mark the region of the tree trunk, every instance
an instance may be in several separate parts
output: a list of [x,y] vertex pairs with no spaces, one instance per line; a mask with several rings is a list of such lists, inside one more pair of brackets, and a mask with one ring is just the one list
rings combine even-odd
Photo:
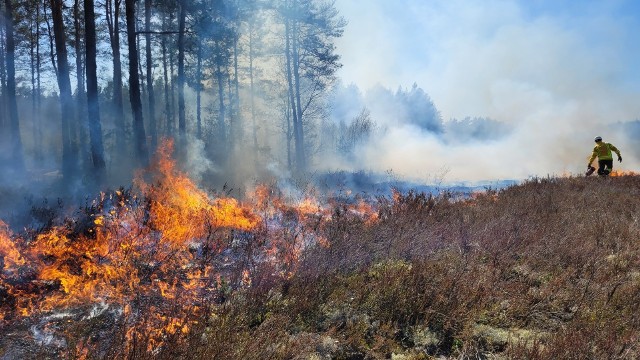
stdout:
[[184,91],[185,77],[184,68],[185,46],[185,33],[186,11],[186,6],[184,1],[180,3],[179,27],[178,42],[178,103],[179,125],[179,133],[180,141],[182,142],[186,140],[186,127],[185,106]]
[[100,183],[103,179],[105,166],[101,124],[98,97],[97,75],[96,54],[96,34],[95,23],[94,0],[84,0],[85,22],[86,69],[87,83],[87,107],[88,111],[87,122],[89,130],[91,157],[95,176]]
[[234,137],[233,142],[242,142],[242,126],[240,106],[239,87],[239,79],[238,48],[238,38],[237,34],[234,34],[234,80],[233,78],[234,85],[235,95],[233,103],[235,119],[234,126]]
[[284,114],[286,123],[286,142],[287,158],[287,162],[288,170],[291,171],[293,170],[292,164],[291,147],[291,143],[293,136],[291,123],[292,118],[291,113],[292,115],[292,107],[290,104],[290,99],[288,96],[285,100]]
[[7,93],[8,107],[9,123],[11,138],[11,156],[12,164],[17,172],[22,172],[24,169],[24,165],[23,152],[19,126],[19,121],[17,105],[16,92],[15,65],[15,49],[14,34],[12,0],[5,0],[5,24],[6,52],[5,56],[7,76]]
[[290,20],[286,19],[285,22],[285,46],[286,64],[288,88],[289,101],[292,111],[293,129],[296,159],[296,168],[302,172],[304,162],[302,153],[300,150],[302,142],[300,136],[299,128],[300,124],[297,111],[296,102],[296,95],[295,97],[292,69],[291,36],[291,27]]
[[[8,105],[6,97],[7,97],[5,58],[5,42],[0,40],[0,140],[2,143],[6,143],[5,137],[8,139],[7,111]],[[5,28],[0,25],[0,39],[4,39]],[[1,6],[0,8],[0,19],[4,19],[5,16]]]
[[[40,37],[39,22],[38,24],[36,54],[37,88],[37,104],[36,106],[37,110],[37,114],[41,114],[42,93],[41,72],[41,67],[42,61],[40,53]],[[41,161],[43,160],[43,134],[42,130],[43,126],[41,117],[38,115],[38,124],[36,132],[37,135],[36,140],[37,145],[36,156],[36,160]],[[37,7],[37,18],[40,19],[40,3]]]
[[[169,65],[170,87],[170,93],[169,91],[170,99],[170,120],[172,127],[172,131],[175,132],[176,128],[176,115],[175,117],[176,109],[176,103],[175,96],[176,92],[175,88],[176,86],[175,75],[175,57],[172,50],[168,53],[169,57]],[[170,23],[173,23],[173,13],[170,13]]]
[[51,0],[53,27],[58,66],[57,79],[59,90],[59,97],[61,109],[62,141],[63,152],[62,153],[62,165],[63,175],[67,183],[76,173],[77,160],[74,156],[73,145],[71,142],[71,128],[69,120],[74,118],[74,111],[70,80],[66,46],[66,41],[62,9],[64,0]]
[[39,1],[36,5],[35,13],[31,19],[29,48],[30,52],[31,91],[31,100],[32,136],[34,145],[33,149],[34,155],[34,159],[39,162],[41,158],[41,142],[38,137],[38,131],[40,127],[39,118],[39,108],[38,104],[40,95],[39,88],[39,9],[40,5]]
[[229,135],[227,139],[227,146],[229,151],[233,151],[234,147],[236,143],[236,130],[237,120],[234,107],[235,101],[235,97],[232,88],[232,83],[230,70],[227,66],[226,70],[227,92],[228,111],[229,126],[228,124],[229,131]]
[[75,137],[76,133],[80,136],[76,140],[72,138],[72,142],[78,144],[80,149],[81,159],[85,162],[89,155],[89,150],[87,146],[87,129],[85,123],[87,107],[84,78],[82,42],[81,40],[82,36],[82,31],[80,23],[80,7],[79,0],[75,0],[74,5],[74,27],[75,33],[74,46],[76,54],[75,58],[77,75],[76,78],[77,82],[76,101],[76,114],[72,133]]
[[[173,136],[173,126],[174,128],[173,119],[171,113],[171,105],[169,93],[170,89],[169,84],[169,77],[167,59],[167,49],[166,38],[164,35],[162,38],[162,55],[163,67],[164,89],[165,112],[166,130],[166,135]],[[166,30],[164,23],[163,24],[163,30]],[[163,17],[163,21],[167,18]]]
[[133,115],[133,129],[135,141],[136,155],[139,165],[144,166],[148,165],[148,148],[147,148],[140,92],[140,86],[138,74],[138,52],[136,44],[135,11],[135,0],[125,0],[126,15],[127,33],[129,56],[129,75],[130,99]]
[[[141,99],[147,99],[146,91],[145,80],[145,75],[143,69],[143,65],[141,61],[141,56],[138,60],[138,78],[140,82]],[[138,21],[136,21],[136,29],[135,27],[136,35],[136,47],[138,50],[138,55],[142,49],[141,40],[142,36],[138,36],[138,34],[141,30],[139,26],[140,25]],[[140,10],[139,1],[135,0],[136,2],[136,7],[135,12],[136,14],[141,12]]]
[[[295,108],[296,116],[294,116],[294,120],[296,120],[298,124],[297,128],[296,151],[296,158],[297,166],[299,171],[306,171],[306,160],[304,138],[303,117],[301,104],[300,83],[299,67],[300,63],[298,48],[298,40],[297,21],[294,19],[291,30],[292,46],[292,60],[294,81],[296,101],[295,102]],[[293,0],[296,5],[294,7],[297,11],[297,0]]]
[[215,71],[217,79],[218,87],[219,109],[218,120],[218,132],[219,136],[218,147],[220,150],[221,159],[224,158],[223,153],[226,149],[227,142],[225,121],[226,111],[224,99],[224,81],[222,71],[222,51],[218,41],[216,41],[216,51],[215,55],[216,61],[216,69]]
[[201,103],[202,81],[202,46],[200,42],[198,46],[197,59],[197,65],[196,74],[197,78],[196,89],[196,99],[197,131],[197,135],[198,139],[202,139],[202,131],[201,108]]
[[[33,140],[35,145],[37,144],[36,135],[36,126],[37,128],[36,120],[37,116],[36,107],[36,76],[35,51],[36,45],[37,19],[34,24],[33,18],[29,18],[29,32],[30,30],[29,39],[29,62],[30,70],[31,92],[31,107],[32,135]],[[36,28],[36,30],[34,33],[34,28]]]
[[127,152],[127,146],[125,136],[125,122],[123,92],[122,69],[120,46],[120,18],[121,0],[113,0],[113,12],[111,6],[112,0],[107,0],[107,24],[109,28],[110,42],[113,55],[113,109],[112,107],[115,129],[115,153],[118,161],[122,160]]
[[46,7],[47,0],[44,0],[44,4],[43,9],[45,22],[47,27],[47,31],[49,43],[49,47],[50,49],[49,54],[53,69],[55,74],[59,73],[58,72],[57,63],[55,57],[55,51],[54,36],[49,19],[47,15],[47,5]]
[[155,112],[155,97],[153,85],[152,66],[151,39],[151,0],[145,0],[145,28],[146,32],[145,36],[146,44],[146,67],[147,87],[148,103],[149,125],[151,136],[151,150],[155,151],[157,144],[157,126]]
[[253,68],[254,70],[253,63],[254,56],[253,51],[253,23],[251,20],[249,23],[249,67],[250,89],[250,98],[251,112],[252,128],[253,140],[254,156],[256,167],[258,164],[258,150],[257,127],[256,120],[255,97],[255,90]]

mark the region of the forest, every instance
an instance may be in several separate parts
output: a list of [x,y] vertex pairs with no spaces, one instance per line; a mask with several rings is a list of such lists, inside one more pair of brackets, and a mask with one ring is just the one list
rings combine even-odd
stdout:
[[[107,0],[99,2],[74,0],[14,1],[7,0],[2,2],[2,26],[0,30],[0,96],[1,161],[5,178],[40,178],[44,176],[63,178],[65,184],[100,185],[130,181],[132,170],[146,166],[162,139],[175,139],[177,155],[211,165],[213,178],[224,175],[231,182],[230,167],[239,178],[274,160],[291,172],[304,172],[318,155],[321,141],[319,130],[329,111],[326,100],[340,65],[333,41],[341,35],[346,22],[337,12],[332,1],[304,0],[210,0],[159,1]],[[365,117],[358,125],[366,130],[371,121]]]
[[[3,1],[0,31],[0,165],[0,183],[7,193],[22,185],[24,192],[49,194],[53,184],[55,195],[70,194],[85,196],[108,187],[129,186],[136,170],[146,167],[163,140],[175,140],[175,157],[192,178],[211,187],[245,186],[248,181],[263,183],[271,179],[309,178],[311,174],[345,170],[355,172],[375,167],[378,174],[392,170],[394,160],[379,161],[394,143],[382,146],[385,138],[393,138],[393,130],[424,134],[420,142],[435,140],[434,146],[500,139],[509,135],[513,128],[504,122],[476,116],[444,121],[428,93],[415,83],[410,87],[392,90],[379,85],[365,91],[352,84],[344,84],[337,74],[342,66],[336,42],[349,24],[338,12],[334,0],[238,0],[132,1],[108,0],[102,1]],[[378,153],[363,150],[376,147]]]

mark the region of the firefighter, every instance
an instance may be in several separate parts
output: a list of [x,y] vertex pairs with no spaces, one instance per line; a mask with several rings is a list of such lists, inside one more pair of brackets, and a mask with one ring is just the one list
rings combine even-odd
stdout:
[[597,156],[598,160],[598,166],[597,174],[603,176],[607,176],[612,171],[613,165],[613,160],[612,151],[616,153],[618,157],[618,161],[622,163],[622,159],[620,151],[613,145],[602,141],[602,137],[598,136],[594,139],[596,144],[594,148],[588,164],[588,169],[590,169],[592,163]]

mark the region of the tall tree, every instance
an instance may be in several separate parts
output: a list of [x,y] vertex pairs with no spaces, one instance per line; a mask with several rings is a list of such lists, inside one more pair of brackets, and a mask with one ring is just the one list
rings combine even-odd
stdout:
[[256,35],[255,33],[256,23],[253,16],[248,23],[248,52],[249,62],[248,66],[250,85],[250,99],[251,117],[252,129],[253,149],[256,165],[258,160],[257,153],[258,155],[258,140],[257,133],[256,114],[255,91],[256,91],[254,75],[254,60],[256,56],[256,46],[255,41]]
[[121,4],[122,0],[106,0],[106,14],[107,24],[109,31],[110,43],[113,56],[112,58],[113,64],[113,114],[115,129],[115,153],[117,159],[122,159],[126,152],[125,129],[125,121],[123,97],[122,67],[120,47],[120,20]]
[[[176,82],[175,61],[177,57],[172,49],[171,44],[169,47],[170,50],[168,55],[169,65],[169,74],[170,78],[169,87],[170,102],[171,106],[169,108],[169,117],[168,121],[170,122],[172,128],[171,132],[175,132],[176,128],[176,125],[179,127],[179,124],[176,124],[176,107],[177,109],[176,100]],[[171,25],[174,21],[174,12],[170,12],[170,17],[169,21]]]
[[20,171],[24,170],[24,164],[22,144],[20,133],[16,93],[15,62],[15,52],[14,29],[13,20],[14,14],[11,0],[5,0],[5,12],[4,20],[5,26],[6,48],[5,56],[7,77],[6,98],[8,102],[9,123],[11,138],[11,151],[13,164],[16,170]]
[[96,38],[95,19],[94,0],[84,0],[85,24],[86,69],[87,87],[87,105],[88,113],[87,122],[89,130],[91,158],[97,179],[101,179],[104,174],[105,165],[104,154],[98,97],[97,75],[96,52]]
[[194,18],[193,31],[196,35],[195,41],[196,65],[195,76],[193,80],[193,86],[196,92],[196,135],[198,139],[203,139],[202,105],[202,94],[204,87],[203,83],[205,75],[203,71],[207,71],[206,65],[203,65],[205,53],[206,42],[209,39],[211,31],[211,18],[208,12],[209,6],[208,2],[205,1],[195,2],[191,12]]
[[260,0],[241,0],[239,19],[246,21],[246,28],[244,34],[247,63],[247,74],[249,82],[249,102],[254,160],[257,167],[259,159],[258,156],[259,145],[258,138],[258,126],[257,121],[258,107],[256,102],[257,96],[256,92],[260,90],[256,85],[260,72],[256,65],[260,59],[260,55],[264,52],[267,47],[267,40],[264,34],[268,26],[264,23],[268,21],[268,7],[261,3]]
[[40,26],[41,18],[40,14],[42,2],[37,0],[31,0],[24,3],[27,9],[30,14],[29,19],[29,46],[31,82],[31,107],[32,129],[32,137],[34,145],[33,151],[35,160],[39,162],[42,160],[43,151],[42,150],[42,128],[40,112],[41,110],[41,71],[40,67],[41,63],[40,42]]
[[63,176],[68,179],[74,176],[76,172],[77,161],[71,140],[72,140],[70,119],[73,119],[75,115],[71,91],[71,87],[66,45],[66,37],[63,16],[63,6],[64,0],[51,0],[51,5],[55,43],[57,58],[57,79],[59,90],[59,97],[61,109],[61,117],[63,156],[62,161]]
[[[170,99],[169,70],[167,55],[167,36],[162,36],[161,42],[162,54],[163,74],[164,94],[165,110],[164,108],[165,122],[165,134],[169,136],[173,136],[174,124],[171,103]],[[163,15],[162,20],[162,30],[165,31],[167,30],[168,16]]]
[[[55,56],[56,56],[55,49],[55,37],[53,33],[53,30],[51,26],[50,18],[47,14],[47,0],[44,0],[43,13],[47,30],[47,37],[49,45],[49,50],[48,54],[55,74],[57,75],[58,71],[57,64]],[[49,4],[50,7],[50,1]]]
[[[234,145],[231,141],[234,140],[229,131],[233,124],[233,119],[229,116],[232,103],[233,94],[231,90],[231,81],[229,69],[231,65],[231,53],[233,44],[234,30],[231,26],[229,9],[224,2],[216,2],[207,9],[208,13],[209,22],[204,28],[208,29],[207,39],[210,47],[211,55],[210,59],[214,78],[217,86],[218,108],[216,127],[214,134],[215,138],[215,145],[217,160],[222,163],[226,162],[229,151],[233,149]],[[228,92],[225,92],[225,86],[228,86]],[[227,118],[229,121],[229,128],[227,125]]]
[[305,167],[305,160],[303,140],[301,136],[301,121],[298,117],[296,102],[296,97],[293,76],[293,54],[291,50],[292,46],[292,26],[293,20],[289,19],[289,17],[285,17],[285,41],[286,75],[289,101],[288,102],[292,109],[291,116],[295,148],[296,167],[300,171],[304,171]]
[[231,131],[232,138],[234,142],[238,142],[242,140],[242,127],[243,123],[240,108],[241,104],[240,103],[239,76],[239,68],[238,55],[239,49],[238,44],[238,40],[237,36],[234,36],[233,43],[233,63],[234,73],[233,78],[232,105],[232,118],[233,118]]
[[85,123],[87,108],[87,104],[85,88],[84,54],[82,40],[83,36],[81,23],[82,23],[80,4],[80,0],[75,0],[73,8],[74,20],[74,43],[76,70],[76,116],[74,119],[72,129],[72,135],[78,138],[72,138],[72,142],[78,144],[80,150],[81,158],[84,163],[89,154],[87,146],[87,130]]
[[341,36],[346,23],[343,18],[339,17],[333,1],[303,0],[286,0],[283,10],[283,17],[285,29],[285,48],[287,79],[293,115],[294,139],[296,151],[296,166],[299,171],[305,171],[307,159],[305,136],[305,125],[311,120],[307,118],[308,110],[318,106],[319,101],[328,87],[335,79],[335,72],[340,68],[339,57],[335,52],[334,39]]
[[294,128],[296,132],[296,157],[298,168],[302,171],[306,170],[306,151],[305,146],[302,115],[303,116],[301,101],[300,86],[300,56],[299,49],[300,35],[298,18],[299,14],[298,0],[293,0],[293,10],[296,15],[292,18],[290,31],[289,33],[291,37],[291,49],[293,80],[295,99],[294,103],[295,107],[294,111],[296,115],[294,118],[298,121],[298,126]]
[[202,115],[201,106],[202,82],[202,67],[203,47],[200,41],[197,46],[197,54],[196,77],[195,81],[196,93],[196,133],[198,139],[202,139]]
[[138,71],[138,53],[136,41],[135,6],[135,0],[125,0],[127,35],[129,55],[129,83],[130,99],[133,115],[133,128],[135,141],[136,155],[139,164],[145,166],[148,164],[149,157],[143,118],[141,97],[140,92],[140,85]]
[[186,128],[185,105],[184,93],[185,77],[184,60],[185,62],[185,30],[186,26],[187,0],[180,1],[179,25],[178,44],[178,104],[179,126],[179,134],[181,142],[186,139]]
[[[146,95],[145,76],[143,69],[143,65],[142,58],[140,54],[143,48],[142,44],[142,40],[143,36],[138,36],[143,34],[144,30],[140,27],[144,25],[142,22],[138,21],[136,16],[136,44],[140,58],[138,60],[138,77],[140,82],[140,86],[141,98],[146,99]],[[144,2],[142,1],[135,0],[136,6],[135,14],[144,13],[144,8],[140,4]]]
[[147,88],[148,103],[149,125],[151,136],[151,148],[154,152],[157,145],[157,126],[155,112],[155,97],[153,85],[153,78],[152,69],[153,65],[152,61],[151,42],[151,12],[152,0],[145,0],[145,29],[146,51],[146,66]]
[[233,144],[242,140],[242,120],[240,108],[239,73],[239,62],[238,57],[240,49],[239,47],[240,27],[242,13],[238,1],[231,1],[229,3],[227,12],[228,16],[229,29],[228,33],[231,38],[231,49],[233,53],[233,80],[229,76],[229,81],[233,83],[233,89],[230,89],[230,137]]
[[[223,70],[224,68],[223,64],[224,58],[223,51],[222,40],[215,40],[215,49],[214,53],[215,63],[215,70],[214,70],[217,81],[218,89],[218,101],[219,107],[217,127],[218,142],[218,149],[220,149],[220,155],[227,150],[227,132],[225,119],[226,117],[226,109],[224,97],[224,74]],[[220,159],[224,159],[223,155]]]
[[[36,1],[37,4],[36,9],[37,28],[36,45],[36,94],[37,94],[36,101],[36,110],[38,114],[41,112],[42,96],[42,72],[41,68],[42,62],[40,47],[40,36],[41,32],[40,23],[40,12],[41,6],[40,1]],[[43,157],[43,148],[42,144],[43,134],[42,118],[38,115],[37,119],[36,134],[35,142],[38,144],[36,152],[36,159],[41,161]],[[43,12],[46,7],[43,3]]]
[[[7,131],[8,127],[6,117],[7,119],[7,111],[8,105],[6,97],[7,95],[6,72],[5,51],[5,41],[0,41],[0,141],[3,141],[8,135]],[[0,18],[4,23],[5,13],[3,9],[4,5],[0,2]],[[0,25],[0,40],[5,39],[5,27]]]

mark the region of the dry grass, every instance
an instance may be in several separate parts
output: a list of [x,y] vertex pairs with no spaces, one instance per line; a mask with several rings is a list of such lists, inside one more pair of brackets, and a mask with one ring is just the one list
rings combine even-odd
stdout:
[[541,359],[560,358],[590,359],[599,358],[625,359],[639,357],[640,255],[640,176],[625,176],[616,178],[559,178],[537,179],[498,192],[490,191],[470,199],[457,199],[450,194],[434,197],[422,194],[410,194],[383,202],[378,223],[370,224],[345,211],[335,210],[331,223],[324,229],[331,243],[329,248],[317,248],[307,254],[294,277],[261,291],[237,294],[217,317],[209,333],[233,334],[217,341],[199,341],[201,354],[240,358],[330,358],[343,359],[388,358],[393,354],[402,354],[409,358],[488,358],[492,357]]
[[[640,357],[640,176],[623,176],[614,178],[540,178],[499,191],[488,191],[466,200],[446,193],[436,197],[422,194],[410,194],[392,199],[381,199],[378,220],[371,222],[337,205],[330,221],[316,230],[330,241],[330,247],[317,246],[303,254],[292,276],[280,277],[268,265],[255,265],[251,286],[229,291],[223,303],[213,306],[190,332],[166,339],[163,347],[150,354],[143,340],[127,354],[117,353],[118,341],[113,341],[94,357],[216,359],[379,359],[397,357],[407,359],[451,358],[458,359],[494,358],[515,359],[625,359]],[[67,331],[67,344],[88,343],[92,336],[86,327]],[[124,324],[112,323],[109,331],[116,339]],[[60,357],[81,358],[83,353],[66,352]]]

